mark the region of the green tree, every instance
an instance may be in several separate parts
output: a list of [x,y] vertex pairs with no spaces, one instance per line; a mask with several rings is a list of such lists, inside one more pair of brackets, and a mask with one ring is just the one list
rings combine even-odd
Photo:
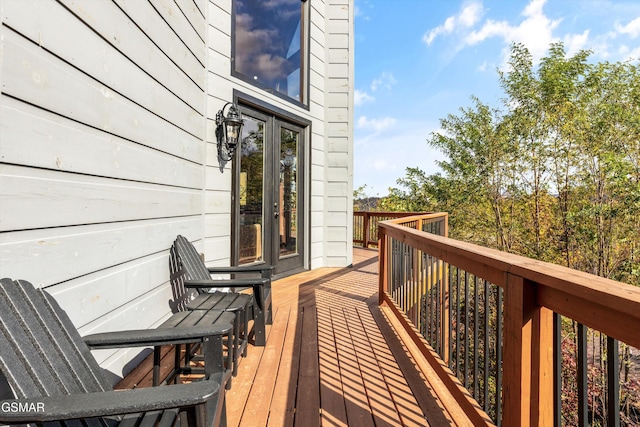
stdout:
[[433,190],[430,189],[427,182],[428,178],[424,172],[417,168],[407,168],[407,175],[403,178],[398,179],[397,183],[406,189],[389,188],[389,195],[381,200],[380,204],[383,211],[425,212],[433,210],[435,205],[433,199]]
[[418,168],[408,168],[405,176],[381,203],[382,209],[411,211],[440,210],[450,212],[451,236],[461,239],[560,264],[634,284],[640,285],[640,169],[640,73],[633,63],[589,63],[590,52],[584,50],[568,57],[561,43],[551,45],[547,56],[536,67],[529,51],[521,44],[513,44],[508,71],[498,73],[505,95],[499,108],[492,107],[472,96],[472,107],[461,109],[458,115],[450,114],[440,121],[442,131],[432,134],[427,143],[443,152],[445,160],[438,162],[442,172],[429,176]]

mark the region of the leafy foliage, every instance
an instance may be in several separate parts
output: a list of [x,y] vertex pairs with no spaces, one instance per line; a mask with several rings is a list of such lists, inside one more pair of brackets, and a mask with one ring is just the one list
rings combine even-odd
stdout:
[[[549,52],[536,69],[530,52],[521,44],[512,45],[508,72],[498,72],[505,95],[500,106],[494,108],[473,97],[471,106],[440,120],[441,131],[430,136],[428,144],[440,150],[446,159],[439,162],[442,173],[427,175],[418,168],[407,168],[407,173],[380,203],[384,210],[448,211],[451,237],[558,264],[640,287],[640,124],[640,70],[635,63],[589,63],[590,51],[581,51],[568,58],[561,42],[550,46]],[[576,340],[569,330],[562,343],[563,373],[563,420],[565,425],[577,425],[577,385],[575,379]],[[638,374],[629,375],[631,359],[627,349],[622,363],[626,373],[621,386],[621,415],[624,425],[640,424],[640,379]],[[596,426],[606,417],[603,394],[605,373],[601,365],[593,362],[588,367],[590,420]],[[600,353],[600,363],[606,355]]]
[[427,143],[443,152],[445,159],[439,162],[442,173],[427,175],[418,168],[407,168],[407,173],[380,203],[381,209],[401,211],[445,211],[449,212],[452,237],[555,263],[635,285],[640,285],[640,131],[640,69],[633,63],[588,63],[590,52],[583,50],[568,58],[562,43],[550,45],[549,53],[535,69],[529,50],[520,44],[513,44],[509,71],[498,73],[505,95],[499,108],[494,108],[473,97],[471,107],[461,109],[458,115],[450,114],[440,121],[442,131],[432,134]]

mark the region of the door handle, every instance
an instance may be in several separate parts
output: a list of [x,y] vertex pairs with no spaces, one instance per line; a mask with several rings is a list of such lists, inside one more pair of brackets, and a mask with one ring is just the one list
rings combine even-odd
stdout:
[[274,203],[274,218],[278,218],[280,213],[279,214],[278,204],[276,203]]

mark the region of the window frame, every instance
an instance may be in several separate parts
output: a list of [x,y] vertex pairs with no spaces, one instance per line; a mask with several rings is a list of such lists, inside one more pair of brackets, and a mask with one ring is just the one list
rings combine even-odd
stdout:
[[257,82],[252,78],[240,72],[235,70],[236,46],[236,0],[232,0],[231,25],[231,45],[230,72],[231,76],[236,78],[253,86],[302,108],[309,110],[310,102],[310,35],[311,31],[310,12],[310,2],[306,0],[300,0],[301,4],[301,20],[300,25],[301,41],[300,52],[301,62],[300,77],[301,81],[300,86],[300,100],[291,97],[282,92],[276,90],[268,85]]

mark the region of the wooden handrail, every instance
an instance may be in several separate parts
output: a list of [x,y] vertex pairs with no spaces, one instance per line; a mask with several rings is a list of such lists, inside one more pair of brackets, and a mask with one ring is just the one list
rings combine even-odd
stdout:
[[435,256],[451,265],[458,266],[469,272],[484,278],[504,288],[507,284],[507,274],[525,279],[538,287],[536,301],[538,305],[546,307],[561,315],[566,316],[635,347],[640,347],[640,288],[569,268],[516,255],[404,227],[394,227],[394,221],[387,221],[379,224],[385,235],[406,243],[419,250]]
[[417,215],[427,213],[404,212],[374,211],[355,211],[353,214],[354,218],[353,235],[353,242],[366,248],[377,245],[378,240],[377,231],[377,226],[380,221]]
[[[503,425],[553,425],[552,378],[552,339],[553,313],[565,316],[634,347],[640,347],[640,288],[564,267],[428,233],[412,228],[416,221],[431,220],[432,216],[420,215],[379,222],[380,303],[394,305],[394,300],[389,293],[389,271],[391,260],[388,241],[393,240],[467,272],[503,288],[505,295],[504,307],[503,386]],[[425,353],[433,351],[423,345]],[[460,386],[454,383],[452,390]]]

